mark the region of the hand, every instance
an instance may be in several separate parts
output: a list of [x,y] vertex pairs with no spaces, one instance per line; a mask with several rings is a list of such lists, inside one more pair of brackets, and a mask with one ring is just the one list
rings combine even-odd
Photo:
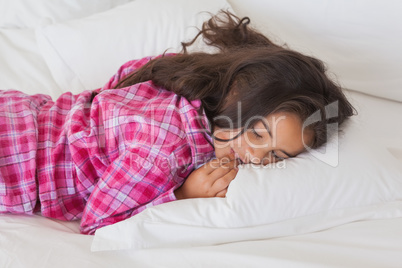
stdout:
[[231,160],[227,157],[222,159],[214,159],[208,162],[190,174],[182,186],[175,190],[175,195],[177,199],[197,198],[204,197],[225,197],[229,184],[235,177],[238,171],[237,166],[238,164],[236,160]]

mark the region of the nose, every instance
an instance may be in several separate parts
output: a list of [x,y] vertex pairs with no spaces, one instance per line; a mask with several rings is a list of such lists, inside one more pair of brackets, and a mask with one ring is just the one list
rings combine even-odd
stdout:
[[246,149],[246,160],[247,162],[259,165],[260,164],[264,164],[264,165],[268,164],[272,162],[271,155],[270,151],[271,152],[270,148],[254,148],[250,146],[247,148]]

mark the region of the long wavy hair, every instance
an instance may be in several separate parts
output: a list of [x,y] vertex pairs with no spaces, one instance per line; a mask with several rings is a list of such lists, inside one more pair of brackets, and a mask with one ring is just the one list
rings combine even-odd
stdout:
[[[150,80],[154,83],[190,100],[201,99],[202,107],[212,127],[243,129],[251,128],[260,118],[276,112],[291,112],[298,115],[303,123],[310,116],[318,111],[322,119],[307,126],[315,134],[311,148],[317,148],[327,141],[328,134],[327,123],[341,123],[354,114],[354,109],[347,99],[339,86],[327,76],[325,66],[322,61],[281,46],[275,44],[268,38],[249,26],[250,20],[247,16],[241,19],[227,11],[222,11],[203,24],[202,28],[194,39],[187,43],[182,43],[183,51],[175,55],[164,56],[153,60],[121,80],[116,87],[119,88]],[[195,52],[189,54],[188,49],[201,35],[206,43],[217,48],[217,52],[213,53]],[[337,116],[327,116],[329,104],[337,102]]]

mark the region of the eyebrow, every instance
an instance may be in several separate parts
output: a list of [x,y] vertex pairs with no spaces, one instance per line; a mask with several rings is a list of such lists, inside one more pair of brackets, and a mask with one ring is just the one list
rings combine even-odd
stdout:
[[[268,133],[271,138],[272,140],[273,138],[272,134],[267,124],[262,120],[261,121],[262,123],[266,129]],[[293,155],[283,150],[278,150],[281,152],[287,156],[287,157],[292,158],[296,157],[296,155]]]

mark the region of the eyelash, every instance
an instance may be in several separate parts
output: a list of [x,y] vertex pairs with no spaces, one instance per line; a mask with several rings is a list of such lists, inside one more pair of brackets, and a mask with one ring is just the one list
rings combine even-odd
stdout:
[[[274,152],[276,151],[272,151],[272,155],[273,155],[275,159],[280,161],[286,159],[284,158],[279,156]],[[258,134],[254,128],[252,128],[252,131],[255,137],[259,139],[263,138],[262,136]]]
[[262,136],[258,134],[254,128],[253,126],[252,131],[253,133],[256,138],[261,139],[262,137]]
[[274,152],[276,151],[272,151],[272,154],[276,160],[284,160],[285,158],[279,156]]

